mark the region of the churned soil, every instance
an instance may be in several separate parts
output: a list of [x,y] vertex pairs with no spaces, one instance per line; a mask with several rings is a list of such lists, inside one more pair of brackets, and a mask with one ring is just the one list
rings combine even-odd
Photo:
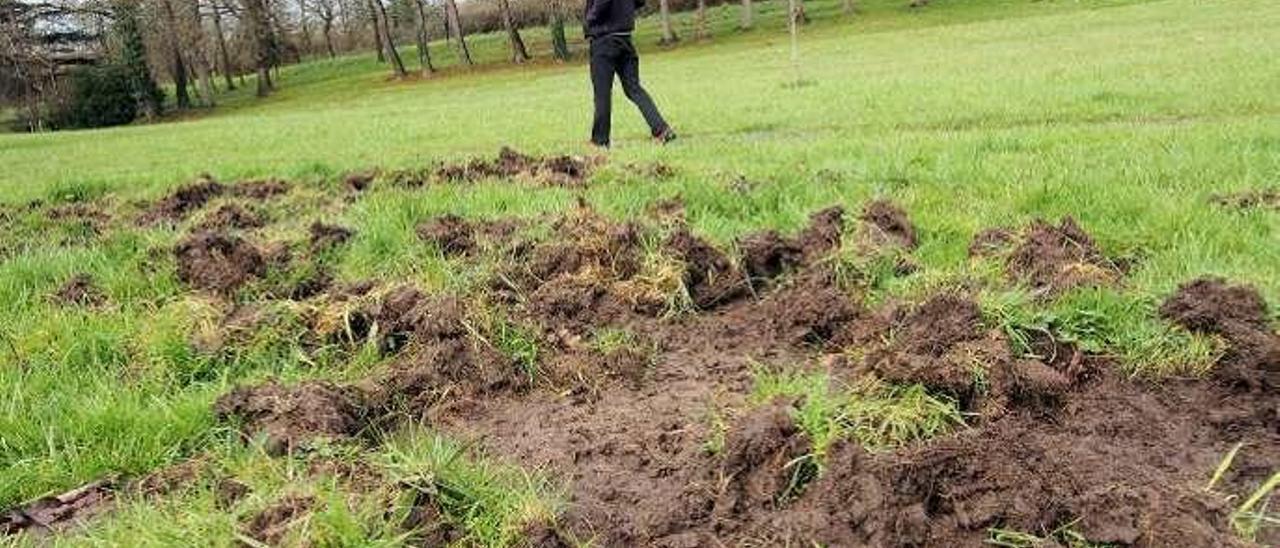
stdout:
[[1003,258],[1008,277],[1027,284],[1040,295],[1053,295],[1078,287],[1111,285],[1118,281],[1125,273],[1118,263],[1104,255],[1092,237],[1072,217],[1065,217],[1056,225],[1041,219],[1034,220],[1017,232],[1003,228],[991,228],[980,231],[971,243],[969,249],[970,256]]
[[344,438],[356,435],[365,427],[361,395],[355,391],[326,382],[312,381],[290,386],[270,381],[260,385],[239,387],[218,399],[214,407],[215,414],[221,419],[237,423],[246,438],[264,437],[267,451],[272,454],[280,455],[301,448],[319,438]]
[[263,200],[275,198],[286,194],[292,189],[292,185],[284,180],[276,179],[261,179],[259,180],[247,180],[239,182],[231,186],[230,190],[233,195],[241,197],[259,200]]
[[[318,503],[315,499],[309,496],[289,495],[249,518],[242,526],[243,533],[248,537],[267,546],[279,546],[291,529],[295,522],[307,516]],[[247,546],[248,542],[241,544]]]
[[1162,316],[1191,331],[1219,336],[1227,341],[1227,350],[1214,374],[1217,379],[1258,389],[1275,390],[1280,387],[1280,337],[1271,326],[1266,303],[1256,289],[1242,285],[1234,285],[1221,278],[1210,277],[1194,280],[1183,285],[1161,305],[1160,312]]
[[575,187],[585,186],[588,179],[600,161],[599,159],[566,155],[538,157],[523,154],[509,147],[503,147],[495,159],[476,158],[464,163],[446,165],[439,168],[436,173],[437,178],[446,182],[471,182],[486,179],[502,179],[523,178],[536,183],[552,186]]
[[222,195],[226,192],[227,188],[210,177],[204,176],[194,182],[179,188],[172,193],[154,203],[147,208],[139,218],[139,223],[145,225],[164,223],[175,223],[186,219],[188,215],[202,208],[213,199]]
[[309,227],[309,245],[313,251],[325,251],[338,247],[350,240],[355,234],[354,230],[340,226],[318,222],[313,222]]
[[266,218],[261,214],[238,204],[224,204],[204,219],[199,225],[199,229],[215,231],[224,230],[242,230],[262,227],[266,225]]
[[69,278],[53,295],[54,300],[64,305],[93,307],[100,306],[106,303],[106,297],[89,274],[80,273]]
[[263,253],[252,244],[238,236],[212,231],[197,231],[184,239],[173,249],[177,263],[177,272],[179,280],[194,288],[224,293],[232,292],[251,280],[265,276],[267,262]]
[[8,535],[26,532],[40,534],[61,531],[107,510],[114,499],[114,486],[112,480],[97,480],[61,494],[46,496],[16,508],[9,509],[0,514],[0,535]]

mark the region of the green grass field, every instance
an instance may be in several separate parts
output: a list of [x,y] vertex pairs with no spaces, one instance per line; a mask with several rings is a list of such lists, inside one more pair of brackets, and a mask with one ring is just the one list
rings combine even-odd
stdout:
[[[315,218],[357,228],[351,245],[325,259],[341,280],[409,281],[432,291],[474,287],[478,274],[421,245],[412,229],[417,222],[448,211],[470,217],[533,217],[567,210],[580,195],[612,218],[639,217],[657,200],[680,195],[693,230],[722,245],[760,227],[796,231],[812,211],[836,203],[855,211],[869,198],[888,197],[908,211],[921,232],[915,258],[924,273],[878,287],[873,298],[907,297],[984,273],[965,253],[978,230],[1073,215],[1111,256],[1130,258],[1135,266],[1117,286],[1074,291],[1044,302],[1015,291],[984,291],[982,304],[1057,318],[1093,318],[1085,342],[1115,357],[1126,372],[1154,376],[1202,374],[1211,364],[1212,344],[1161,322],[1152,311],[1179,283],[1207,273],[1254,285],[1271,304],[1280,303],[1280,213],[1263,208],[1234,210],[1211,203],[1216,194],[1280,187],[1280,4],[1242,0],[940,0],[920,10],[895,0],[864,0],[857,16],[840,16],[837,1],[813,0],[795,65],[777,1],[761,5],[756,30],[737,34],[734,5],[712,9],[713,38],[694,44],[691,17],[682,13],[678,29],[685,43],[668,51],[656,46],[656,22],[647,19],[639,32],[645,82],[682,137],[670,147],[652,146],[638,114],[617,93],[614,150],[588,189],[539,188],[495,182],[410,189],[379,187],[346,208],[327,202],[351,170],[420,168],[494,153],[504,144],[532,154],[587,153],[590,92],[582,63],[550,64],[545,29],[525,31],[539,61],[524,67],[488,64],[468,72],[450,66],[436,79],[396,82],[366,54],[282,68],[277,94],[258,101],[246,87],[219,98],[218,108],[159,124],[32,135],[0,134],[0,220],[0,464],[0,509],[107,476],[134,478],[193,457],[253,488],[232,512],[218,506],[218,485],[206,482],[176,495],[134,498],[55,542],[76,545],[231,545],[240,521],[287,493],[307,493],[322,509],[288,535],[326,545],[401,545],[400,518],[370,509],[386,502],[387,490],[357,491],[330,476],[306,474],[308,456],[275,459],[242,444],[211,415],[210,403],[236,383],[265,378],[356,380],[386,364],[376,353],[308,352],[297,306],[267,303],[281,319],[231,351],[209,356],[191,342],[217,325],[230,304],[185,290],[169,251],[183,231],[133,225],[136,201],[154,199],[206,172],[221,180],[279,176],[299,185],[263,238],[298,241]],[[397,433],[359,460],[396,479],[432,475],[475,487],[465,516],[466,544],[506,545],[526,522],[560,512],[563,497],[556,479],[467,451],[429,431]],[[89,200],[117,218],[99,236],[26,208],[36,199],[47,205]],[[47,297],[75,273],[91,274],[111,304],[99,308],[63,307]],[[657,162],[672,166],[676,175],[659,181],[636,175],[623,166]],[[483,60],[503,57],[501,36],[477,36],[473,46]],[[432,54],[449,66],[453,51],[436,43]],[[333,447],[324,458],[353,459],[344,447]],[[776,394],[806,394],[783,385]],[[749,180],[750,193],[732,190]]]

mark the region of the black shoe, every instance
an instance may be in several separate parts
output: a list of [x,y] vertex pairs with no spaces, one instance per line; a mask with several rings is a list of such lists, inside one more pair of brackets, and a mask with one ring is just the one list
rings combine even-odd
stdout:
[[653,137],[656,143],[664,145],[668,144],[677,139],[677,136],[673,129],[667,127]]

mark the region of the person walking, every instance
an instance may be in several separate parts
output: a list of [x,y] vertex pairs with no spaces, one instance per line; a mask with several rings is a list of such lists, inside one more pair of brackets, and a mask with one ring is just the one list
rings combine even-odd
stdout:
[[656,142],[666,144],[675,139],[676,135],[659,111],[653,100],[640,83],[638,54],[632,40],[636,11],[644,6],[644,0],[587,0],[585,4],[584,31],[590,45],[590,73],[594,94],[594,118],[591,141],[594,145],[606,148],[610,146],[612,109],[612,89],[615,75],[620,79],[626,97],[636,105],[645,119]]

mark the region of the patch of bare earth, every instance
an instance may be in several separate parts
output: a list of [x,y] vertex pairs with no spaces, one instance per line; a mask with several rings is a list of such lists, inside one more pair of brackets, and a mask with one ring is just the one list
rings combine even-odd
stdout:
[[476,158],[464,163],[441,166],[436,173],[437,178],[446,182],[471,182],[484,179],[523,179],[536,183],[550,186],[579,187],[585,186],[589,177],[601,160],[596,158],[563,155],[543,157],[528,156],[508,147],[503,147],[496,158],[490,159]]

